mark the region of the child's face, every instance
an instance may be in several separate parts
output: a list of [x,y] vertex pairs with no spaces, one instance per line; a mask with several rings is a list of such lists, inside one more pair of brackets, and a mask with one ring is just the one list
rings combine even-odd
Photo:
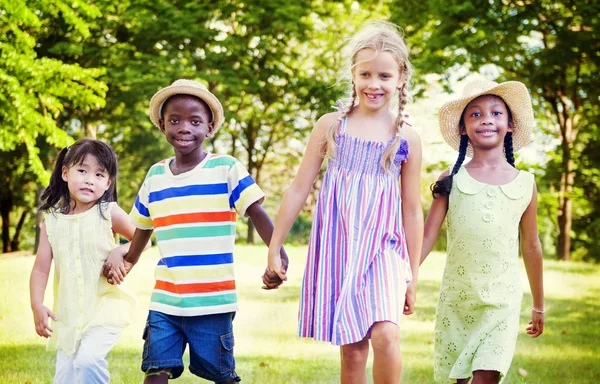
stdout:
[[512,132],[513,128],[513,123],[509,119],[509,113],[506,104],[500,97],[492,95],[485,95],[472,100],[465,108],[463,115],[464,128],[460,134],[467,134],[472,145],[476,148],[490,149],[504,144],[504,138],[507,132]]
[[211,120],[211,112],[207,105],[194,96],[184,95],[177,95],[169,99],[163,113],[163,118],[159,120],[160,128],[169,143],[173,146],[176,156],[202,155],[203,151],[202,147],[204,140],[213,133],[213,123]]
[[112,181],[108,172],[97,160],[93,155],[86,155],[81,163],[62,168],[62,177],[64,181],[68,183],[68,187],[71,198],[76,204],[74,213],[82,212],[92,207],[110,187]]
[[378,53],[373,49],[368,48],[359,51],[356,57],[356,65],[353,70],[353,80],[359,101],[359,105],[372,110],[377,110],[384,107],[387,108],[390,101],[397,89],[402,86],[402,82],[398,65],[392,54],[388,52],[382,52]]

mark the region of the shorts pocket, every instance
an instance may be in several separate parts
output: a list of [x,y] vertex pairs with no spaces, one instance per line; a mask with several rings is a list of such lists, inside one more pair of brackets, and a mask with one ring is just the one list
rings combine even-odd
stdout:
[[234,338],[233,331],[224,335],[220,336],[220,368],[222,374],[233,372],[235,368],[235,360],[233,354],[234,342]]
[[149,321],[147,321],[144,330],[142,338],[145,340],[143,348],[143,351],[142,360],[146,360],[148,353],[150,349],[150,344],[151,340],[150,333],[150,328]]

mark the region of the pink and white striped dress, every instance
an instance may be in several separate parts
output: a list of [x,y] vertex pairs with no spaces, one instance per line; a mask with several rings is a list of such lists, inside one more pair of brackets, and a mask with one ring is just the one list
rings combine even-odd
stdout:
[[344,345],[360,341],[369,334],[370,329],[375,322],[388,321],[398,324],[403,310],[406,287],[412,278],[402,221],[400,185],[399,180],[401,165],[408,157],[408,142],[402,138],[391,172],[385,172],[380,165],[381,157],[392,141],[386,143],[366,140],[345,134],[346,119],[342,119],[336,138],[338,148],[336,158],[329,161],[320,192],[310,238],[307,262],[302,287],[299,314],[299,336],[330,342],[335,345]]

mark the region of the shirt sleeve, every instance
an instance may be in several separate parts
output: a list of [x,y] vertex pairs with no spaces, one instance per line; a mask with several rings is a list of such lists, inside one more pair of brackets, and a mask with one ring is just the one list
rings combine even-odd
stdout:
[[150,230],[154,229],[153,224],[148,207],[149,195],[150,188],[149,187],[150,181],[149,172],[144,181],[139,191],[129,216],[132,223],[135,227],[144,230]]
[[265,194],[255,182],[252,177],[241,163],[237,159],[228,171],[228,184],[230,192],[229,202],[232,209],[235,209],[240,216],[246,216],[246,211],[249,206],[256,202],[262,204]]

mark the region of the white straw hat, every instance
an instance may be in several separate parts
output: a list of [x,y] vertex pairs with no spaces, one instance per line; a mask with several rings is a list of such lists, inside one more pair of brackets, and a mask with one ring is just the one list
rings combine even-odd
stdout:
[[[512,133],[513,145],[513,149],[515,152],[530,143],[532,129],[535,124],[533,110],[530,96],[526,87],[523,83],[516,81],[510,81],[499,84],[493,81],[485,80],[479,80],[470,83],[464,88],[462,96],[460,99],[448,102],[441,107],[439,113],[439,120],[441,132],[444,139],[451,147],[458,151],[461,138],[459,125],[461,117],[465,108],[471,101],[480,96],[487,95],[495,95],[501,97],[508,106],[512,114],[514,125],[514,129]],[[466,152],[471,158],[473,154],[470,142]]]
[[224,114],[222,105],[219,101],[207,88],[204,84],[193,80],[179,79],[172,83],[171,85],[161,89],[155,93],[150,102],[148,113],[151,120],[158,128],[159,126],[160,112],[165,101],[172,96],[177,95],[191,95],[200,98],[208,105],[212,112],[214,125],[214,134],[224,121]]

